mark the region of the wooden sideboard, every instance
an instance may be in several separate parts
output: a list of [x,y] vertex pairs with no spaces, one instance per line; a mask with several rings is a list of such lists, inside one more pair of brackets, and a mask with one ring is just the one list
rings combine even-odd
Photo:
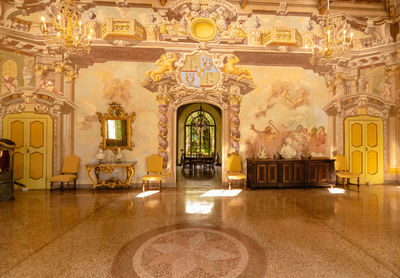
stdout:
[[262,159],[251,158],[247,160],[247,185],[253,189],[259,187],[282,187],[303,186],[305,187],[317,185],[329,184],[334,182],[334,160],[330,159],[318,159],[292,160],[284,159],[280,160]]

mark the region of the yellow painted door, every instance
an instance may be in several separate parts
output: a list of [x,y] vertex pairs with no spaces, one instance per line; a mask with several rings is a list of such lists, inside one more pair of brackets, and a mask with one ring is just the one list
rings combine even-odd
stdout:
[[359,116],[357,117],[351,117],[346,119],[345,124],[345,155],[348,161],[350,171],[360,174],[360,183],[364,184],[369,182],[372,184],[379,184],[384,182],[383,173],[383,124],[381,119],[367,116]]
[[15,180],[25,185],[30,189],[47,189],[49,185],[49,178],[51,177],[52,169],[52,120],[50,116],[31,113],[23,113],[21,114],[14,114],[5,116],[3,123],[3,137],[11,140],[16,143],[16,149],[14,159],[15,163],[14,170],[14,176]]

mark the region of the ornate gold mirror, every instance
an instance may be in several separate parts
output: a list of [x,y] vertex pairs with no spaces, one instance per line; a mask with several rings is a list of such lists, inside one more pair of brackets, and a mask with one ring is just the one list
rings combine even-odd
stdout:
[[120,104],[113,102],[109,104],[108,113],[103,114],[98,112],[96,113],[99,121],[101,125],[101,134],[103,138],[102,142],[100,144],[100,148],[104,150],[109,149],[116,153],[119,147],[122,151],[124,149],[133,150],[134,145],[131,141],[131,124],[135,118],[135,113],[132,112],[130,115],[124,111]]

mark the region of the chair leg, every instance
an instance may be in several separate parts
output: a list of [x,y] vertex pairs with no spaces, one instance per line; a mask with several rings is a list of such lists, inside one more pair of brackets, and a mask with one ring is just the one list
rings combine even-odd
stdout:
[[74,181],[74,190],[76,190],[76,178]]
[[247,184],[246,180],[243,180],[243,186],[245,191],[247,189],[247,185],[245,184]]
[[61,182],[61,191],[65,190],[64,189],[64,184],[65,183]]
[[162,181],[160,179],[159,188],[160,193],[161,191],[162,185]]
[[360,180],[359,176],[357,179],[357,183],[358,191],[359,193]]
[[228,189],[231,190],[231,181],[228,181]]
[[51,180],[50,185],[50,192],[54,191],[53,190],[53,182]]
[[142,184],[142,192],[145,192],[145,182],[143,179]]

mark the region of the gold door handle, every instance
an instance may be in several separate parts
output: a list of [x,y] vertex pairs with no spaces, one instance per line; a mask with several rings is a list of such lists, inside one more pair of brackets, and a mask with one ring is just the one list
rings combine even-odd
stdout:
[[370,150],[366,147],[365,150],[366,151]]
[[28,148],[26,151],[26,153],[29,153],[30,152]]

